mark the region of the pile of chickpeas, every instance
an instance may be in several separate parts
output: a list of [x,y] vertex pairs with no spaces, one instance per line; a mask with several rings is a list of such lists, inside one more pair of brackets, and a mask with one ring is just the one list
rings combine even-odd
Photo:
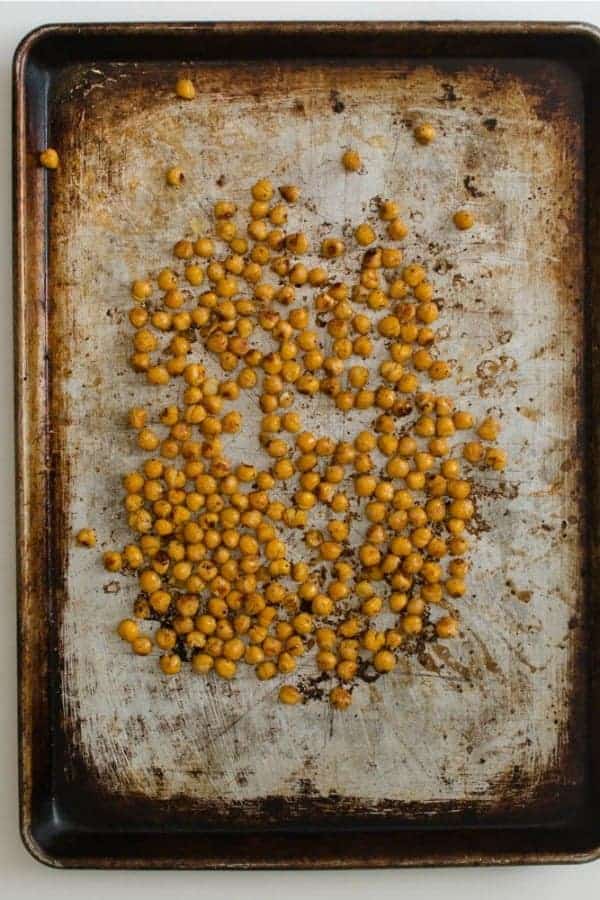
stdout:
[[[401,242],[409,232],[393,199],[380,202],[378,222],[358,223],[351,239],[332,234],[319,242],[320,265],[308,266],[302,259],[315,250],[311,236],[288,226],[301,192],[294,184],[275,188],[267,177],[253,184],[247,211],[224,198],[213,204],[214,225],[206,234],[176,241],[172,263],[153,278],[134,281],[129,319],[133,329],[130,365],[149,386],[148,406],[130,409],[129,421],[146,461],[123,478],[125,508],[133,538],[125,548],[104,553],[106,570],[135,574],[140,589],[131,616],[119,624],[118,633],[139,656],[156,655],[163,674],[174,677],[184,666],[202,677],[234,678],[242,665],[251,666],[258,680],[280,679],[279,700],[293,705],[306,699],[306,669],[295,675],[299,659],[312,652],[318,681],[335,709],[348,708],[357,681],[393,671],[400,653],[414,651],[422,640],[450,639],[459,633],[459,615],[453,610],[467,590],[469,524],[475,513],[469,474],[479,466],[502,471],[507,454],[495,444],[500,424],[490,416],[478,424],[438,389],[452,367],[435,354],[435,324],[440,311],[424,265],[404,260]],[[370,424],[347,441],[312,433],[311,404],[318,395],[347,416],[362,410]],[[243,429],[245,443],[255,442],[262,465],[230,463],[222,443]],[[340,161],[340,178],[361,172],[360,154],[346,149]],[[259,407],[251,421],[244,421],[235,401],[248,391]],[[180,383],[179,398],[156,415],[163,385]],[[166,181],[173,190],[184,190],[184,173],[177,167],[166,172]],[[181,78],[176,91],[183,99],[193,99],[193,84]],[[343,261],[347,273],[356,259],[355,273],[345,281],[336,276],[336,264]],[[304,546],[300,559],[294,559],[289,546],[291,532]],[[218,366],[219,377],[207,374],[208,358]],[[88,528],[80,540],[91,545]],[[375,357],[378,369],[364,364]]]

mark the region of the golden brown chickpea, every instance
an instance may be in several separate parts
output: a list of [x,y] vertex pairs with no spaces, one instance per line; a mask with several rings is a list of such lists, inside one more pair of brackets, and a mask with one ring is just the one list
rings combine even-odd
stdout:
[[475,463],[479,462],[483,459],[485,452],[483,446],[478,441],[472,441],[466,443],[463,447],[462,455],[468,462]]
[[135,641],[139,634],[139,628],[136,622],[131,619],[125,619],[120,622],[117,631],[120,637],[127,642],[132,643]]
[[163,674],[170,676],[177,674],[181,668],[181,659],[179,655],[174,653],[165,654],[160,657],[159,664]]
[[168,169],[165,176],[167,184],[171,186],[179,187],[184,183],[185,177],[183,170],[179,166],[175,166]]
[[497,471],[502,471],[505,469],[507,462],[507,456],[506,451],[498,447],[491,447],[486,450],[485,459],[486,465]]
[[[403,240],[408,235],[409,230],[405,223],[399,218],[397,218],[389,222],[387,229],[387,235],[392,240]],[[391,294],[397,298],[404,296],[406,291],[404,288],[404,292],[401,293]],[[401,289],[398,282],[397,292],[403,290]]]
[[436,630],[437,636],[443,639],[457,636],[459,631],[458,622],[454,617],[448,616],[439,620],[436,624]]
[[77,532],[76,539],[78,544],[85,547],[91,548],[96,545],[96,534],[93,528],[82,528]]
[[436,137],[436,132],[434,127],[428,123],[422,123],[414,128],[413,133],[417,142],[423,145],[427,145],[434,141]]
[[491,441],[495,440],[500,432],[500,424],[496,418],[488,417],[482,421],[477,430],[477,434],[482,440]]
[[453,414],[453,421],[456,429],[461,430],[465,430],[471,428],[473,425],[473,419],[472,415],[468,412],[464,411],[458,411]]
[[350,692],[341,686],[336,686],[330,691],[329,698],[331,706],[340,711],[346,710],[352,704],[352,696]]
[[214,658],[206,653],[197,653],[192,657],[191,666],[193,671],[199,674],[208,674],[214,666]]
[[195,96],[195,88],[193,82],[188,78],[181,77],[177,81],[175,87],[176,95],[183,99],[192,100]]
[[145,656],[149,655],[152,651],[152,641],[148,637],[140,636],[131,641],[131,646],[132,650],[136,655]]
[[402,620],[402,629],[406,635],[414,635],[419,634],[422,630],[423,624],[421,616],[412,614],[408,614]]
[[355,238],[358,244],[362,246],[367,246],[373,243],[376,239],[376,235],[372,227],[366,223],[362,223],[355,230]]
[[373,664],[376,670],[381,673],[387,673],[393,670],[396,664],[396,660],[393,654],[388,650],[380,649],[373,657]]
[[355,172],[359,171],[362,165],[362,161],[357,150],[349,149],[342,154],[342,163],[347,172]]
[[56,150],[52,148],[47,148],[40,153],[39,158],[40,164],[45,168],[51,170],[56,170],[60,164],[59,156]]
[[290,685],[284,685],[280,688],[278,696],[281,703],[285,705],[295,705],[301,703],[303,699],[302,695],[298,689]]
[[453,220],[455,227],[459,230],[467,230],[473,227],[475,220],[473,215],[469,212],[465,210],[459,210],[453,216]]
[[103,563],[106,570],[112,572],[117,572],[121,570],[123,563],[122,555],[118,552],[114,551],[106,551],[103,556]]
[[345,245],[343,240],[334,237],[324,238],[321,244],[321,255],[325,258],[330,259],[340,257],[345,251]]
[[289,203],[293,203],[297,202],[300,196],[300,190],[297,186],[293,185],[284,185],[279,188],[279,191],[282,197]]

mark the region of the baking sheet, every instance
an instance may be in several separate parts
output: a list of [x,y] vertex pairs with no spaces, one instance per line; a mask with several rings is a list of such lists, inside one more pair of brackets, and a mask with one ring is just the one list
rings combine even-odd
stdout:
[[[67,729],[90,775],[108,794],[177,800],[239,822],[275,798],[284,800],[287,817],[320,818],[343,808],[375,818],[383,812],[423,818],[441,810],[478,809],[486,816],[507,802],[536,817],[535,797],[545,796],[556,818],[579,796],[582,774],[572,752],[574,737],[584,728],[574,664],[582,609],[578,428],[582,306],[581,176],[582,100],[578,81],[566,67],[534,62],[505,69],[474,63],[450,74],[435,65],[257,63],[189,67],[199,92],[193,104],[173,98],[174,66],[124,64],[70,70],[65,77],[60,123],[61,176],[53,182],[50,233],[53,353],[60,420],[54,423],[64,466],[67,535],[86,524],[97,528],[102,550],[126,542],[119,477],[141,461],[124,417],[133,403],[165,404],[126,367],[131,332],[126,320],[131,280],[164,267],[175,239],[201,231],[213,200],[224,195],[246,206],[249,186],[261,175],[302,186],[304,201],[290,217],[293,224],[324,235],[371,215],[374,196],[398,197],[411,228],[405,257],[426,260],[442,305],[440,353],[456,361],[455,377],[443,387],[477,415],[499,414],[510,461],[506,473],[477,475],[477,518],[468,595],[460,602],[462,638],[430,647],[422,658],[404,658],[392,676],[358,687],[348,714],[333,713],[324,701],[289,710],[276,704],[278,682],[259,683],[248,669],[230,685],[185,674],[166,682],[152,661],[135,658],[114,633],[114,625],[133,605],[135,582],[103,572],[98,553],[82,551],[66,539],[66,589],[60,619],[61,692]],[[337,434],[358,430],[355,414],[345,419],[319,400],[310,410],[315,432]],[[430,148],[415,147],[409,124],[423,117],[437,125],[440,139]],[[357,146],[366,165],[361,176],[344,175],[339,163],[341,147]],[[475,212],[478,226],[466,234],[453,230],[449,215],[465,204]],[[185,188],[174,192],[164,186],[164,170],[177,161],[186,170]],[[252,455],[251,428],[233,448],[234,459]],[[305,659],[299,670],[314,673],[314,661]]]

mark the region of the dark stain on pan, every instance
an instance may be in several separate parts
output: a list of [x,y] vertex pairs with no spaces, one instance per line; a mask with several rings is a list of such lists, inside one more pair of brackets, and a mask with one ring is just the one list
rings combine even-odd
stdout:
[[336,90],[331,90],[329,96],[331,107],[334,113],[338,114],[342,113],[345,109],[345,104],[341,98],[339,92]]
[[[80,723],[75,715],[66,718],[59,699],[64,675],[60,631],[70,533],[66,521],[70,490],[69,453],[60,424],[67,419],[60,379],[70,366],[61,301],[52,242],[68,233],[68,222],[58,219],[51,187],[48,196],[49,222],[42,178],[29,149],[46,128],[43,84],[50,75],[52,108],[61,95],[65,106],[49,124],[60,153],[83,112],[97,105],[95,85],[104,84],[107,127],[122,115],[126,105],[116,86],[104,81],[111,64],[97,61],[119,52],[132,65],[130,53],[154,54],[161,61],[165,41],[174,40],[175,55],[185,47],[192,57],[200,33],[211,38],[211,52],[234,56],[236,47],[249,58],[266,34],[280,38],[273,45],[278,53],[338,53],[356,38],[365,53],[397,56],[399,38],[412,48],[415,34],[408,25],[288,26],[130,26],[56,27],[49,32],[42,50],[30,61],[35,45],[25,44],[17,61],[17,98],[27,97],[29,123],[15,110],[15,158],[24,193],[17,193],[15,233],[18,259],[29,262],[16,284],[18,426],[21,476],[28,467],[27,506],[21,504],[19,525],[20,595],[21,809],[23,833],[33,851],[47,861],[79,866],[394,865],[420,862],[515,861],[590,857],[600,844],[596,823],[584,808],[578,775],[583,764],[592,789],[588,803],[596,802],[599,791],[600,724],[595,716],[590,734],[585,727],[589,689],[600,700],[596,655],[600,644],[600,624],[590,604],[572,620],[573,650],[568,678],[573,690],[568,724],[554,760],[534,786],[516,766],[503,774],[494,802],[411,803],[388,801],[368,805],[361,797],[318,796],[309,781],[299,781],[294,797],[263,797],[259,801],[199,803],[182,794],[165,802],[135,791],[115,794],[83,759],[79,739]],[[439,58],[452,46],[494,58],[506,31],[513,43],[559,53],[554,39],[562,32],[543,26],[452,27],[420,26],[422,55],[442,73],[461,70],[463,61]],[[561,121],[566,143],[575,149],[582,175],[582,155],[576,143],[581,102],[578,79],[560,79],[548,63],[546,78],[526,63],[512,60],[494,64],[494,71],[520,79],[536,98],[539,117]],[[588,454],[588,446],[600,447],[600,435],[581,427],[576,450],[586,461],[585,475],[592,488],[581,518],[582,539],[592,564],[586,568],[588,583],[600,573],[597,549],[585,524],[599,512],[597,451]],[[590,179],[588,296],[600,292],[600,223],[594,198],[600,188],[600,167],[592,156],[588,170]],[[170,94],[166,61],[162,74],[135,66],[142,87],[155,86],[149,105]],[[78,52],[93,54],[95,73],[87,62],[76,73],[67,63],[73,41],[84,41]],[[597,368],[588,352],[578,376],[578,396],[582,396],[584,372],[588,384],[597,384]],[[591,52],[583,34],[563,32],[563,40],[574,47],[568,65],[578,62],[578,40]],[[585,392],[586,407],[600,420],[600,390]],[[600,138],[600,112],[589,113],[587,140]],[[441,103],[459,103],[453,84],[443,81]],[[74,189],[62,204],[75,216],[82,199]],[[600,317],[592,318],[587,305],[585,322],[598,342]],[[574,235],[583,234],[582,208],[569,226]],[[344,104],[332,91],[333,112],[343,112]],[[492,133],[499,119],[485,118],[482,125]],[[24,66],[31,65],[31,80],[26,86],[22,76]],[[47,325],[48,354],[39,356]],[[525,839],[515,826],[535,826]],[[428,649],[425,665],[439,668]],[[162,770],[153,772],[158,783],[166,778]],[[49,241],[46,273],[44,242]],[[43,298],[41,303],[24,302],[32,297]],[[590,749],[593,769],[587,768]]]

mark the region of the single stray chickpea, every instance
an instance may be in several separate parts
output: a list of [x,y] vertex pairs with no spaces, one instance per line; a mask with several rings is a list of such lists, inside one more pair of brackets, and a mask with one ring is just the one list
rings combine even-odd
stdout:
[[40,164],[45,168],[52,170],[56,170],[59,166],[60,161],[59,156],[56,150],[52,148],[47,148],[40,153],[39,158]]
[[194,99],[196,93],[195,88],[192,82],[189,78],[182,78],[177,79],[175,89],[178,96],[183,99],[190,100]]
[[183,171],[179,166],[175,166],[168,169],[165,176],[167,184],[171,186],[180,186],[184,183],[185,177]]
[[342,156],[342,163],[347,172],[358,172],[362,165],[362,161],[358,151],[351,149],[347,149]]
[[436,137],[436,132],[434,127],[428,123],[422,123],[414,128],[413,133],[417,142],[423,145],[427,145],[433,142]]
[[96,544],[96,534],[94,529],[88,528],[80,529],[76,536],[77,542],[82,546],[90,548],[94,547]]
[[453,216],[453,220],[455,227],[459,230],[467,230],[473,227],[475,220],[473,215],[469,212],[465,210],[458,210]]

